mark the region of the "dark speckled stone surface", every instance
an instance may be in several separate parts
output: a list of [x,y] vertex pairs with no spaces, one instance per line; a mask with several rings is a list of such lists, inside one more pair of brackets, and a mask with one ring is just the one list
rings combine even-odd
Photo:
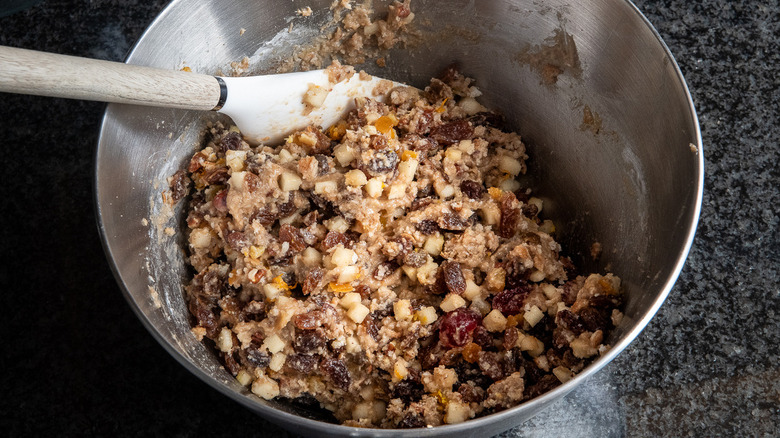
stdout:
[[[777,0],[732,2],[724,0],[643,0],[635,2],[659,31],[681,66],[698,109],[703,135],[706,166],[705,189],[699,233],[674,291],[643,333],[616,360],[565,399],[504,436],[777,436],[780,424],[780,170],[780,6]],[[215,392],[179,366],[146,332],[122,297],[103,255],[95,223],[92,196],[93,155],[104,104],[1,94],[3,207],[2,246],[5,255],[0,274],[4,302],[0,392],[0,429],[13,436],[202,436],[281,436],[285,433]],[[28,10],[0,19],[0,44],[120,61],[166,1],[46,1]]]

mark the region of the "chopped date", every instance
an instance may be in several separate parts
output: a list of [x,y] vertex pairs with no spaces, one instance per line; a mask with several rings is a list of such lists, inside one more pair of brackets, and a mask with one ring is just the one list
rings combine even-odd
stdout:
[[316,355],[302,354],[292,354],[286,357],[285,366],[293,370],[303,374],[307,374],[314,370],[320,359],[320,356]]
[[437,222],[429,219],[425,219],[416,224],[416,228],[425,235],[431,235],[439,231],[439,227]]
[[461,347],[468,343],[471,337],[472,332],[480,325],[482,319],[478,313],[472,310],[461,307],[444,315],[442,318],[439,330],[440,339],[443,345],[450,348]]
[[175,203],[186,196],[189,190],[190,183],[191,181],[184,170],[178,170],[172,177],[169,185],[171,193],[171,198],[173,203]]
[[499,224],[499,236],[505,238],[509,238],[515,235],[517,225],[521,215],[520,209],[514,207],[514,205],[516,200],[514,194],[506,192],[502,195],[499,205],[500,211],[501,212]]
[[430,133],[430,137],[437,141],[440,144],[449,145],[454,144],[462,140],[471,138],[473,134],[473,128],[467,120],[456,120],[433,128]]
[[463,275],[461,267],[458,262],[450,261],[446,261],[442,263],[440,270],[442,269],[444,282],[450,293],[461,295],[465,292],[466,286],[465,279]]
[[320,368],[330,379],[337,387],[345,391],[349,390],[349,388],[352,379],[348,369],[344,362],[338,359],[330,358],[326,358],[320,364]]
[[305,241],[301,233],[300,229],[288,224],[285,224],[280,227],[279,234],[279,239],[283,242],[288,242],[290,249],[294,252],[298,252],[303,250],[308,246]]
[[305,278],[302,287],[302,292],[304,295],[308,295],[319,290],[321,281],[324,273],[323,269],[317,267],[311,269],[305,274]]
[[321,330],[322,329],[316,329],[312,330],[304,330],[296,331],[296,333],[293,345],[295,351],[299,353],[312,353],[325,346],[327,339]]
[[475,200],[479,199],[483,196],[486,191],[482,184],[472,180],[464,180],[460,186],[461,191],[468,197]]
[[532,290],[532,286],[528,285],[524,285],[513,289],[507,289],[495,295],[492,302],[492,308],[499,310],[504,316],[512,315],[516,315],[522,312],[525,299],[529,295]]

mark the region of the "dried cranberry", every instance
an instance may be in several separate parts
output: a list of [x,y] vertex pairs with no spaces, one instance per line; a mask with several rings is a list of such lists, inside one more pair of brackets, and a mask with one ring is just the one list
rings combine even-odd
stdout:
[[189,190],[189,186],[191,181],[184,170],[180,170],[175,172],[171,179],[169,186],[171,193],[171,198],[174,203],[178,201],[186,196]]
[[324,359],[320,364],[320,368],[330,379],[337,387],[345,391],[349,390],[349,388],[352,379],[348,369],[344,362],[338,359],[328,358],[330,359]]
[[286,359],[285,366],[293,370],[301,373],[306,374],[310,373],[315,367],[319,361],[319,356],[315,355],[301,354],[290,354]]
[[472,332],[481,324],[481,316],[475,311],[461,307],[444,315],[439,328],[440,339],[444,345],[451,348],[464,346],[470,340]]
[[495,295],[492,302],[492,307],[498,310],[505,316],[518,314],[522,312],[525,299],[533,288],[529,285],[525,285],[515,288],[505,290]]
[[461,295],[465,292],[466,286],[465,279],[462,272],[460,264],[458,262],[450,261],[445,261],[440,268],[442,270],[444,282],[450,293]]
[[449,145],[456,143],[462,140],[470,138],[473,134],[473,128],[467,120],[457,120],[436,127],[431,130],[430,136],[440,144]]
[[471,199],[480,199],[485,192],[485,188],[482,184],[475,181],[469,180],[464,180],[460,186],[461,191],[468,197]]

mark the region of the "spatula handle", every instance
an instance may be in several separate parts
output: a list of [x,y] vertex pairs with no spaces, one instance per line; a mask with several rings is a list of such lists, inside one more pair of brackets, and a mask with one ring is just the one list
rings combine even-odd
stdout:
[[215,77],[188,72],[168,70],[131,65],[117,62],[104,61],[0,46],[0,91],[4,92],[144,105],[202,110],[213,110],[217,105],[221,96],[220,84]]

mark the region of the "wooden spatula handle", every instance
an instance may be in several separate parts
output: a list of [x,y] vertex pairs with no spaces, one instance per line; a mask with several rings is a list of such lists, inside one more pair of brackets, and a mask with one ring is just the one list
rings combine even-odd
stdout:
[[202,110],[213,110],[220,100],[220,85],[216,77],[188,72],[159,69],[105,61],[0,46],[0,91],[4,92],[133,104]]

